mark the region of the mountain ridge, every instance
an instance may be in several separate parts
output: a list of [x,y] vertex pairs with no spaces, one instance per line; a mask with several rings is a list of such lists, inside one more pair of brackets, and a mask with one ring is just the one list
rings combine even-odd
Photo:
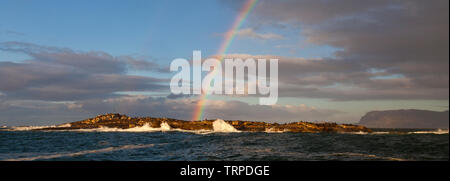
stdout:
[[367,127],[374,128],[449,128],[449,111],[441,111],[443,112],[425,110],[413,109],[400,109],[397,110],[371,111],[367,113],[360,119],[359,124]]

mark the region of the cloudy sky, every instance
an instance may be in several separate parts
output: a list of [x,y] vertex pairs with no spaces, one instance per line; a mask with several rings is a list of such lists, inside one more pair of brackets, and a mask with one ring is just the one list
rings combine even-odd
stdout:
[[[230,29],[245,1],[215,0],[175,1],[138,1],[88,0],[68,1],[46,0],[39,1],[0,0],[0,125],[45,125],[74,121],[109,112],[118,112],[134,116],[161,116],[185,119],[190,119],[198,100],[197,96],[179,96],[170,94],[169,83],[173,74],[169,70],[170,62],[176,58],[191,59],[193,50],[201,50],[203,57],[214,56],[224,39],[224,34]],[[210,96],[206,102],[205,117],[211,119],[215,118],[272,121],[282,122],[303,120],[310,121],[329,121],[355,123],[367,112],[373,110],[404,109],[422,109],[440,111],[449,110],[449,0],[382,0],[372,1],[350,0],[284,0],[278,1],[260,0],[244,22],[227,52],[227,57],[246,58],[279,58],[279,97],[277,105],[269,106],[258,105],[258,98],[254,96]]]

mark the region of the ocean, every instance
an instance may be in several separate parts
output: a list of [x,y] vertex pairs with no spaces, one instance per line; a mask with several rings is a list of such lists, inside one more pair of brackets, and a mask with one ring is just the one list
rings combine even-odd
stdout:
[[141,161],[271,161],[309,161],[332,160],[342,161],[371,160],[396,161],[449,160],[449,139],[448,130],[412,129],[374,129],[373,133],[356,132],[352,133],[292,133],[270,132],[237,132],[225,129],[219,132],[190,132],[166,129],[160,130],[142,128],[129,130],[125,130],[105,128],[92,130],[62,131],[36,131],[34,127],[16,127],[8,128],[0,128],[0,160],[7,161]]

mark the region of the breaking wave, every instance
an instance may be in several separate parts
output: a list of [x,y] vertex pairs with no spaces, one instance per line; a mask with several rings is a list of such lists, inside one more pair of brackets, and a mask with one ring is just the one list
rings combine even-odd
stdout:
[[238,130],[228,123],[221,119],[218,119],[213,122],[213,128],[214,132],[242,132]]
[[69,127],[72,125],[69,123],[65,124],[58,125],[42,126],[14,126],[9,128],[8,130],[15,131],[27,131],[39,129],[48,128],[58,128],[65,127]]
[[167,131],[171,130],[171,129],[170,125],[166,122],[162,122],[160,125],[161,132],[162,131]]
[[72,131],[91,132],[153,132],[162,131],[162,129],[160,128],[154,128],[149,124],[147,123],[142,126],[124,129],[120,128],[116,128],[104,127],[89,129],[80,129],[70,130],[68,131]]
[[[45,130],[48,131],[62,131],[85,132],[168,132],[172,131],[185,132],[199,134],[224,133],[231,133],[244,132],[237,129],[225,121],[221,119],[216,119],[212,124],[212,130],[207,129],[195,130],[186,130],[177,128],[173,128],[166,122],[161,122],[160,127],[152,127],[150,123],[146,123],[142,126],[130,128],[123,129],[121,128],[103,127],[87,129],[79,129],[57,130]],[[408,131],[404,130],[386,131],[362,132],[364,131],[354,132],[339,132],[343,134],[366,135],[396,134],[449,134],[449,129],[437,129],[435,130],[424,130]],[[71,127],[70,123],[65,124],[45,126],[25,126],[5,127],[1,127],[5,130],[10,131],[26,131],[37,130],[47,128],[58,128]],[[283,133],[286,131],[272,128],[266,128],[264,132],[269,133]]]
[[[142,126],[135,127],[131,128],[122,129],[122,128],[103,127],[87,129],[81,129],[59,130],[45,130],[48,131],[61,131],[84,132],[167,132],[171,131],[186,132],[200,134],[220,133],[231,132],[241,132],[223,120],[219,119],[212,123],[213,129],[211,130],[202,129],[200,130],[186,130],[177,128],[173,128],[166,122],[162,122],[159,127],[152,127],[150,123],[146,123]],[[64,127],[70,127],[70,124],[65,124],[63,125],[41,126],[31,126],[11,127],[10,131],[23,131],[36,130],[45,128]]]
[[359,132],[342,132],[340,133],[349,134],[364,135],[369,134],[368,132],[361,131],[357,131]]
[[343,132],[341,133],[348,134],[365,135],[373,135],[390,134],[449,134],[449,130],[438,129],[436,130],[430,130],[412,131],[406,131],[402,130],[392,131],[383,131],[367,132],[360,131],[358,132]]
[[409,134],[449,134],[449,130],[437,129],[438,130],[423,131],[419,131],[409,132]]
[[168,132],[172,131],[185,132],[201,134],[205,134],[212,133],[214,132],[211,130],[185,130],[177,128],[171,128],[169,124],[166,122],[162,122],[160,126],[156,128],[151,126],[149,123],[145,123],[143,126],[130,128],[125,129],[119,128],[102,127],[98,128],[88,129],[84,129],[64,130],[64,131],[85,132]]

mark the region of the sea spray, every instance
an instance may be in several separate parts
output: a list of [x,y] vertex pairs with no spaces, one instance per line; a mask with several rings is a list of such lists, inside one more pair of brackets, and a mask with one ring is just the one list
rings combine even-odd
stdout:
[[235,128],[234,127],[223,120],[222,119],[218,119],[213,122],[213,128],[214,132],[241,132]]
[[160,125],[161,131],[170,131],[171,129],[170,125],[166,122],[162,122]]

